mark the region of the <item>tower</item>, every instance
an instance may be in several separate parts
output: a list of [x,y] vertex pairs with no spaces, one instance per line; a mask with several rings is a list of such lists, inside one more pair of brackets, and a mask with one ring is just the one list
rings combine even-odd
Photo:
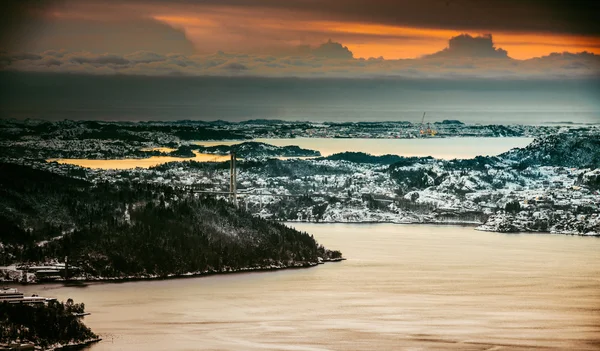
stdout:
[[231,151],[230,156],[230,193],[231,199],[234,204],[237,204],[237,189],[236,185],[237,181],[236,157],[235,151]]

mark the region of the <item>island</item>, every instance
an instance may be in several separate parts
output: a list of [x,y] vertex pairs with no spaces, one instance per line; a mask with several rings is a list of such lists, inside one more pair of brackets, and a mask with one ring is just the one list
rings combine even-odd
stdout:
[[[210,153],[229,152],[229,146],[203,147],[197,145],[199,141],[230,141],[253,142],[242,147],[246,157],[261,156],[279,157],[292,156],[316,156],[315,151],[290,148],[265,147],[253,139],[278,138],[350,138],[411,139],[420,137],[423,126],[417,121],[355,122],[325,122],[321,123],[298,121],[266,120],[250,120],[237,123],[222,121],[193,121],[189,120],[166,122],[117,122],[64,120],[55,122],[31,119],[1,119],[0,124],[0,158],[17,160],[22,158],[29,159],[85,158],[92,159],[144,158],[155,156],[193,157],[194,150]],[[578,124],[531,126],[527,125],[467,124],[454,120],[433,123],[435,138],[458,137],[534,137],[554,134],[566,128],[573,129],[594,127]],[[168,148],[174,151],[167,151],[161,148]]]
[[4,289],[0,292],[0,350],[32,350],[36,349],[47,350],[58,350],[83,346],[102,340],[81,322],[85,312],[85,305],[81,303],[75,303],[70,299],[65,303],[50,299],[46,302],[28,302],[27,298],[23,299],[13,298],[4,298],[4,292],[8,291],[12,295],[18,294],[17,289]]
[[[193,213],[203,213],[198,209],[209,206],[229,208],[231,175],[228,157],[206,162],[178,159],[197,152],[219,155],[235,153],[238,158],[235,206],[243,218],[262,218],[276,227],[282,222],[352,222],[430,223],[472,225],[483,231],[512,232],[542,232],[576,235],[600,235],[600,201],[598,180],[600,171],[600,126],[592,124],[533,126],[507,125],[470,125],[452,119],[433,124],[438,134],[419,138],[434,138],[474,136],[500,137],[523,136],[536,137],[530,145],[493,156],[448,160],[429,157],[406,157],[395,155],[371,155],[360,152],[343,152],[323,157],[317,151],[291,146],[280,147],[250,140],[262,137],[351,137],[395,138],[418,134],[419,125],[410,122],[318,123],[255,120],[237,123],[184,121],[168,122],[100,122],[70,121],[52,122],[7,120],[0,122],[0,135],[5,136],[0,153],[0,161],[62,176],[70,182],[85,182],[84,189],[110,189],[105,192],[126,200],[107,199],[111,212],[99,205],[104,227],[134,225],[136,236],[139,229],[138,221],[128,221],[123,218],[139,218],[151,222],[150,218],[136,216],[142,209],[153,216],[164,216],[176,206]],[[197,273],[250,268],[243,264],[251,262],[252,269],[274,265],[286,266],[288,257],[275,257],[275,263],[243,260],[232,265],[218,265],[209,257],[196,265],[178,267],[175,271],[156,269],[155,261],[138,267],[132,272],[92,272],[90,276],[108,278]],[[176,156],[169,162],[146,168],[112,169],[94,169],[48,161],[48,157],[116,158],[136,156],[142,150]],[[46,216],[56,223],[31,241],[54,247],[54,238],[63,238],[70,229],[79,234],[83,227],[92,232],[106,230],[87,225],[81,217],[72,223],[58,220],[65,214],[61,210]],[[305,256],[293,255],[293,265],[315,263],[315,255],[308,262]],[[13,217],[6,223],[21,228],[37,228]],[[83,252],[97,260],[104,259],[105,252],[92,252],[87,247]],[[5,212],[17,217],[21,211],[12,207],[24,198],[19,197]],[[207,138],[234,140],[204,144],[196,139]],[[76,204],[78,217],[92,211],[81,204]],[[6,243],[4,249],[7,253],[20,244]],[[150,192],[142,199],[128,194]],[[126,265],[131,261],[122,257],[115,260]],[[27,252],[44,251],[34,247]],[[51,257],[37,254],[40,260]],[[112,131],[109,139],[102,133]]]

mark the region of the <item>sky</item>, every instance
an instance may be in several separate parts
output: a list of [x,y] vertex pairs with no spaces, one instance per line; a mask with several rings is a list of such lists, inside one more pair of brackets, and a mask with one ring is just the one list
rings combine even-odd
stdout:
[[[512,90],[519,93],[511,98],[530,94],[519,81],[538,82],[541,89],[545,84],[562,85],[565,80],[577,80],[579,95],[567,92],[573,98],[563,105],[549,104],[563,111],[577,109],[596,110],[598,105],[596,94],[600,75],[600,3],[596,1],[520,0],[232,0],[58,0],[5,0],[0,10],[0,70],[9,78],[0,83],[3,91],[10,90],[9,81],[26,97],[40,93],[32,82],[44,82],[48,75],[57,75],[55,81],[82,84],[87,81],[63,79],[66,74],[88,77],[90,83],[95,75],[111,77],[108,81],[118,85],[122,75],[154,77],[154,100],[159,99],[160,83],[166,77],[196,77],[200,80],[210,77],[295,78],[328,79],[345,89],[338,79],[400,79],[409,82],[424,80],[431,82],[477,80],[479,89],[497,91],[498,81],[511,81]],[[450,95],[463,94],[460,101],[469,102],[469,94],[463,89],[442,84]],[[15,107],[5,98],[0,109],[2,116],[10,116]],[[232,87],[221,91],[225,94],[240,94]],[[365,93],[353,97],[368,103]],[[268,86],[279,86],[274,79]],[[248,118],[260,112],[248,112]]]
[[7,0],[1,19],[0,68],[5,70],[89,73],[93,74],[188,75],[321,76],[351,77],[362,76],[438,77],[443,76],[524,77],[589,77],[600,73],[600,31],[598,23],[600,4],[594,1],[476,0],[285,0],[125,0],[121,1],[75,0],[50,1],[46,0]]
[[597,22],[600,6],[593,1],[475,0],[285,0],[130,0],[118,1],[74,0],[54,1],[8,0],[3,17],[5,37],[4,44],[21,51],[40,51],[62,49],[125,54],[142,49],[159,53],[208,54],[218,51],[259,54],[292,54],[300,51],[303,46],[320,44],[331,38],[349,48],[356,58],[383,57],[388,59],[415,58],[444,49],[449,38],[465,33],[475,35],[492,33],[496,44],[509,52],[513,58],[526,59],[563,51],[600,53],[600,35]]

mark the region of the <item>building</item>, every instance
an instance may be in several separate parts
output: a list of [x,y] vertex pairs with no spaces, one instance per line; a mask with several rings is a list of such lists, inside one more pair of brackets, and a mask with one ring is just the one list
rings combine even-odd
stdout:
[[13,303],[22,303],[31,304],[46,303],[57,299],[51,298],[41,297],[37,295],[33,295],[29,297],[24,296],[23,292],[19,292],[16,288],[5,287],[0,289],[0,303],[4,302]]

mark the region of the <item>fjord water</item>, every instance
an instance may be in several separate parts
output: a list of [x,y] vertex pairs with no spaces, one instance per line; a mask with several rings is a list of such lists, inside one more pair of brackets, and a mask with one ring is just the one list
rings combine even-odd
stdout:
[[600,238],[541,234],[501,234],[475,231],[472,227],[421,225],[367,224],[324,224],[290,223],[296,228],[310,233],[325,246],[341,250],[348,259],[344,262],[321,265],[313,268],[254,273],[232,274],[173,280],[93,284],[83,287],[66,287],[54,284],[22,287],[26,292],[84,302],[90,314],[84,321],[105,340],[88,348],[93,351],[114,350],[283,350],[306,351],[343,350],[526,350],[530,349],[597,350],[600,346]]
[[48,159],[47,162],[55,162],[65,164],[75,165],[87,168],[98,169],[123,169],[148,168],[170,162],[194,161],[201,162],[220,162],[229,160],[229,156],[209,154],[205,154],[194,151],[193,152],[195,156],[187,158],[168,156],[154,156],[146,158],[103,159]]
[[[393,139],[367,139],[301,138],[281,139],[273,138],[255,139],[254,141],[280,146],[296,145],[302,148],[320,151],[322,156],[328,156],[332,154],[347,151],[368,153],[374,155],[381,155],[390,154],[408,157],[413,156],[430,156],[443,159],[466,158],[473,158],[480,155],[485,156],[497,155],[513,148],[527,146],[534,138],[522,137],[512,137],[508,138],[498,137],[458,137],[454,138]],[[48,159],[47,162],[55,162],[96,169],[132,169],[137,167],[146,168],[169,162],[185,161],[212,162],[220,162],[228,160],[228,156],[201,153],[194,151],[195,157],[183,158],[168,156],[156,156],[140,159],[131,158],[119,159]],[[239,144],[245,141],[202,141],[197,143],[206,146]]]
[[[340,138],[313,138],[299,137],[297,138],[260,138],[252,140],[277,146],[285,146],[294,145],[304,148],[320,151],[322,156],[327,156],[337,153],[346,152],[362,152],[378,156],[389,154],[407,157],[423,157],[430,156],[441,159],[468,158],[473,158],[477,156],[494,156],[518,147],[524,147],[533,141],[531,137],[459,137],[437,138],[395,139]],[[202,141],[197,143],[206,146],[238,144],[245,141]]]

